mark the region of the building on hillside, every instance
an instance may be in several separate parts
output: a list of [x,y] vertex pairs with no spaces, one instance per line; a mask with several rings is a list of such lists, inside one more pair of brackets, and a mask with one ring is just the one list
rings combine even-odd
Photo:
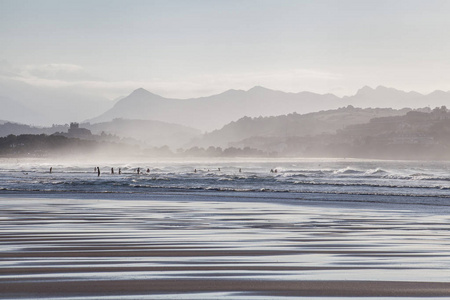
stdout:
[[75,138],[79,138],[88,137],[92,136],[92,135],[91,131],[85,128],[81,128],[79,127],[79,123],[73,122],[71,122],[69,127],[67,136],[70,137]]

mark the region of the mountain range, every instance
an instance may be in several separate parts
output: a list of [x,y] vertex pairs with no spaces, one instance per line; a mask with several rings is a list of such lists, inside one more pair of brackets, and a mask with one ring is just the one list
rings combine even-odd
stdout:
[[1,80],[0,85],[0,119],[8,121],[47,126],[54,124],[66,124],[73,121],[95,123],[112,121],[117,118],[162,121],[197,128],[203,131],[210,131],[218,129],[231,122],[246,116],[251,117],[283,115],[293,113],[303,114],[323,110],[335,109],[349,105],[364,108],[388,107],[398,109],[406,107],[413,108],[442,106],[450,104],[450,92],[440,91],[435,91],[429,94],[422,94],[415,92],[406,92],[392,88],[380,86],[376,88],[364,87],[351,96],[338,97],[332,94],[320,94],[308,92],[291,93],[273,90],[257,86],[246,91],[242,90],[229,90],[219,94],[206,97],[183,99],[166,98],[152,93],[142,88],[137,89],[127,96],[114,101],[103,98],[85,94],[80,91],[74,91],[69,93],[65,90],[39,88],[23,82]]
[[208,131],[220,128],[231,121],[240,119],[245,116],[251,117],[283,115],[295,112],[301,114],[339,108],[349,105],[364,108],[388,107],[397,109],[408,108],[434,107],[450,104],[450,92],[436,91],[426,95],[415,92],[406,92],[381,86],[374,89],[366,86],[361,89],[354,95],[340,98],[332,94],[318,94],[309,92],[289,93],[267,89],[262,87],[255,87],[247,91],[239,90],[229,90],[223,93],[207,97],[187,99],[169,99],[152,93],[142,88],[138,89],[119,101],[109,110],[97,117],[89,120],[91,122],[107,121],[116,118],[139,119],[148,119],[176,123]]

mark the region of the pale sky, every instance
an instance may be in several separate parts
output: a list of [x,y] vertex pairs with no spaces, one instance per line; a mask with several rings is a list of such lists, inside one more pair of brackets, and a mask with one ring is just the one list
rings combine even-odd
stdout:
[[38,86],[78,89],[83,89],[112,98],[128,94],[139,86],[163,96],[183,98],[212,95],[230,89],[248,89],[256,85],[290,92],[311,91],[321,93],[334,93],[339,96],[353,94],[364,85],[375,87],[379,85],[427,93],[437,89],[450,91],[450,40],[448,36],[450,25],[450,1],[383,0],[287,1],[229,1],[169,1],[124,1],[0,0],[0,77],[23,81]]

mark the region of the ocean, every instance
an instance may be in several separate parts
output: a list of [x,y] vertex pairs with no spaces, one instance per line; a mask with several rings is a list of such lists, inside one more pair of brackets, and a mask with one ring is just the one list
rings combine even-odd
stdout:
[[[219,160],[162,161],[98,163],[20,159],[4,159],[0,166],[0,299],[280,299],[303,297],[318,299],[372,299],[450,297],[450,162],[443,162],[357,160],[353,159]],[[98,165],[101,171],[100,177],[95,169]]]
[[[104,163],[100,164],[72,162],[56,163],[33,161],[10,160],[0,165],[0,191],[22,193],[103,193],[107,194],[138,195],[161,193],[188,193],[238,195],[242,197],[274,197],[280,200],[303,200],[359,202],[394,204],[413,204],[433,206],[450,206],[450,162],[392,161],[337,159],[293,159],[291,160],[243,160],[229,161],[225,160],[213,161],[152,161],[141,163]],[[99,178],[95,168],[100,166],[101,174]],[[139,167],[141,174],[136,174]],[[122,175],[118,174],[120,167]],[[111,168],[115,171],[112,175]]]

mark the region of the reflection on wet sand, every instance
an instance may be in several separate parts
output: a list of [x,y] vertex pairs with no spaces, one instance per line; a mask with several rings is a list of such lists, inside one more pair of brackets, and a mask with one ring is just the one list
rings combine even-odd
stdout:
[[1,196],[0,201],[1,242],[0,289],[4,298],[83,297],[150,295],[187,295],[197,293],[195,298],[208,298],[214,293],[222,293],[221,297],[229,298],[246,297],[320,296],[324,297],[373,296],[394,297],[450,296],[448,273],[450,266],[450,216],[420,211],[378,210],[362,206],[354,209],[325,206],[279,204],[263,202],[240,202],[230,198],[205,199],[205,201],[181,201],[174,197],[170,201],[150,200],[113,200],[45,198],[35,199]]

